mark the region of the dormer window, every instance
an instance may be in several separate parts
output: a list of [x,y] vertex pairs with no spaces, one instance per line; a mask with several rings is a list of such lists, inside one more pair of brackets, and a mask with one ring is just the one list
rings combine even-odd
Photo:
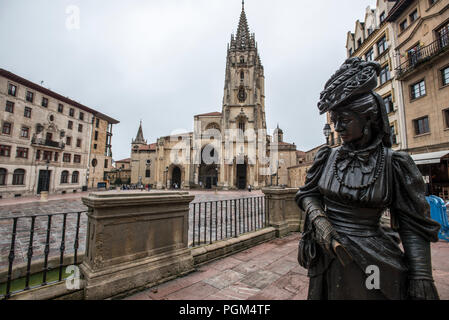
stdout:
[[380,19],[380,23],[382,23],[386,18],[386,14],[384,10],[380,15],[379,18]]

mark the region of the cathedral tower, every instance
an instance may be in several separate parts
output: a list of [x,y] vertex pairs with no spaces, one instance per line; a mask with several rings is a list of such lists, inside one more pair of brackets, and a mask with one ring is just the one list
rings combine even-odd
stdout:
[[240,123],[240,128],[252,128],[256,131],[260,129],[266,129],[265,111],[264,98],[265,100],[264,85],[264,70],[258,53],[257,44],[255,40],[255,34],[250,32],[244,7],[244,3],[242,3],[242,9],[236,35],[232,34],[230,43],[228,44],[226,65],[224,95],[223,100],[223,122],[225,129],[239,128],[238,119],[247,117],[248,121],[251,125]]

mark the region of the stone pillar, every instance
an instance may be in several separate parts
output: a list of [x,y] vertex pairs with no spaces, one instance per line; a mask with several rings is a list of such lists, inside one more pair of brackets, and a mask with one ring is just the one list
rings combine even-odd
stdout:
[[88,208],[88,224],[86,248],[86,256],[81,266],[81,270],[86,283],[85,288],[85,299],[103,299],[134,291],[155,285],[162,281],[193,271],[193,258],[188,247],[188,227],[189,203],[195,198],[186,192],[131,193],[123,192],[113,192],[109,193],[93,193],[81,200]]
[[294,199],[298,189],[294,188],[287,188],[274,187],[270,188],[263,188],[262,190],[266,197],[267,201],[269,216],[269,224],[276,229],[276,236],[281,237],[290,232],[298,232],[303,230],[304,220],[304,214],[297,205]]

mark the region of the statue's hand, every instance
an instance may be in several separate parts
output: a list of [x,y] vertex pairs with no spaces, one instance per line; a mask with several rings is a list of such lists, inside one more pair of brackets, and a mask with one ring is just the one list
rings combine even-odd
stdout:
[[439,296],[433,280],[421,279],[423,280],[410,279],[408,282],[408,298],[411,300],[439,300]]
[[332,243],[333,239],[339,241],[339,235],[334,229],[332,225],[323,213],[316,210],[311,213],[309,218],[311,219],[314,229],[315,239],[320,245],[322,247],[327,250],[329,254],[333,255]]

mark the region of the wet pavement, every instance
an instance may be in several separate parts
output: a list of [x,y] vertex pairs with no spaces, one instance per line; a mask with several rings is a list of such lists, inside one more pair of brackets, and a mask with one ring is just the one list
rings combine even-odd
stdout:
[[[303,300],[307,299],[308,283],[307,271],[299,265],[296,259],[298,242],[300,237],[299,233],[293,233],[283,238],[270,241],[217,261],[204,265],[194,272],[184,277],[173,280],[126,298],[126,300]],[[432,245],[432,259],[434,280],[442,300],[449,300],[449,243],[441,241]]]

